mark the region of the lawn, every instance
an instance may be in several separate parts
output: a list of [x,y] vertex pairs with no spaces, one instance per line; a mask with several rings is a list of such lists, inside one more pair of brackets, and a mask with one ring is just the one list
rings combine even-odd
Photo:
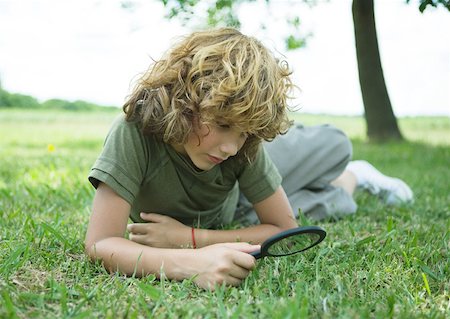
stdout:
[[[296,115],[295,119],[311,124],[330,122],[345,130],[354,141],[354,157],[367,159],[386,173],[400,177],[410,184],[416,195],[414,204],[390,208],[364,193],[357,193],[359,211],[355,215],[341,220],[316,223],[327,230],[328,236],[322,244],[303,254],[282,258],[267,258],[258,262],[258,266],[239,288],[220,288],[214,292],[203,291],[188,280],[182,282],[160,281],[151,276],[141,279],[108,274],[101,266],[89,263],[83,253],[83,242],[89,216],[93,190],[87,180],[89,170],[100,150],[109,125],[117,113],[104,111],[83,113],[16,110],[0,110],[0,318],[146,318],[151,317],[174,318],[387,318],[448,318],[450,314],[450,207],[450,118],[400,118],[400,126],[408,142],[379,145],[367,143],[364,138],[364,123],[361,118],[308,115]],[[301,218],[302,224],[314,224],[309,220]]]

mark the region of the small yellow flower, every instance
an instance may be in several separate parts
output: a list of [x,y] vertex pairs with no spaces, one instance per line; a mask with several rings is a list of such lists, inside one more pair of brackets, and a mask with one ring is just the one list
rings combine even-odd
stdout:
[[54,152],[55,150],[55,146],[52,144],[48,144],[47,148],[48,152]]

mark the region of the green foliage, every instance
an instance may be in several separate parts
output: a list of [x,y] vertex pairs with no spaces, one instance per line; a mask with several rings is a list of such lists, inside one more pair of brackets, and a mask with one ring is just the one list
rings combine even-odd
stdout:
[[[442,5],[445,8],[450,11],[450,0],[420,0],[419,3],[419,8],[420,12],[424,12],[428,6],[437,7],[438,5]],[[406,0],[407,3],[411,2],[409,1],[411,0]]]
[[[207,27],[233,27],[238,29],[242,26],[238,14],[239,8],[243,3],[250,2],[255,2],[255,0],[212,0],[208,1],[188,0],[160,0],[166,8],[167,12],[166,16],[168,19],[177,18],[185,25],[190,24],[194,24]],[[304,34],[300,26],[300,17],[296,16],[291,19],[287,19],[287,25],[290,29],[290,33],[285,39],[286,49],[293,50],[305,46],[306,41],[310,34]],[[200,10],[205,10],[206,16],[203,22],[199,17]],[[311,6],[316,4],[316,0],[303,0],[303,2]],[[261,29],[266,29],[266,22],[260,22]],[[270,0],[265,0],[266,5],[269,5]]]
[[3,107],[8,107],[31,108],[36,108],[40,106],[40,105],[37,99],[31,96],[15,93],[10,93],[4,89],[0,88],[0,108]]
[[75,111],[86,110],[93,110],[99,107],[98,106],[98,105],[91,103],[79,100],[75,101],[70,101],[59,99],[51,99],[42,103],[42,107],[48,109],[58,109]]
[[118,108],[111,106],[107,107],[84,101],[80,100],[73,101],[69,101],[61,99],[52,99],[45,101],[41,103],[35,98],[31,96],[15,93],[11,93],[1,88],[0,89],[0,109],[5,108],[15,108],[38,109],[64,110],[75,111],[92,111],[100,108],[113,110]]
[[231,1],[222,1],[226,3],[221,3],[217,2],[215,7],[211,7],[207,9],[207,25],[215,27],[233,27],[239,29],[241,26],[241,24],[233,9]]
[[236,13],[236,7],[244,0],[224,0],[204,1],[200,2],[199,0],[161,0],[161,1],[168,11],[166,17],[170,19],[175,17],[180,19],[183,24],[188,24],[192,17],[195,16],[195,9],[198,5],[207,3],[206,10],[207,15],[206,20],[202,22],[208,26],[219,27],[229,26],[239,28],[241,25]]
[[190,18],[190,15],[194,14],[193,13],[193,7],[195,7],[199,2],[199,0],[160,0],[167,9],[168,11],[166,17],[170,19],[176,17],[180,18],[185,24]]
[[300,48],[304,46],[305,46],[305,42],[303,38],[297,38],[292,35],[290,35],[286,40],[286,45],[289,50],[292,50]]
[[[194,22],[199,22],[198,8],[202,5],[202,8],[206,8],[206,21],[200,21],[200,25],[211,26],[215,27],[222,26],[227,26],[240,28],[241,22],[237,14],[240,5],[247,2],[255,2],[255,0],[210,0],[206,1],[192,0],[160,0],[168,10],[166,17],[170,19],[175,18],[179,18],[185,25],[192,22],[192,20],[197,20]],[[297,16],[292,19],[287,19],[287,24],[291,26],[291,34],[285,38],[286,48],[290,50],[294,50],[305,46],[306,41],[310,34],[303,34],[300,25],[300,18]],[[422,13],[429,6],[437,7],[442,6],[450,11],[450,0],[419,0],[419,9]],[[303,0],[302,2],[312,7],[317,4],[317,0]],[[266,4],[277,2],[273,0],[265,0]],[[260,28],[267,28],[263,22]],[[287,12],[286,15],[292,14],[292,12]],[[405,0],[408,3],[412,0]]]
[[[364,193],[357,193],[358,213],[341,220],[316,223],[328,230],[328,237],[317,248],[300,255],[284,258],[262,260],[241,286],[234,288],[219,287],[215,292],[202,291],[189,280],[181,282],[158,280],[152,275],[140,279],[107,273],[100,264],[91,264],[84,255],[83,244],[94,192],[86,177],[101,148],[111,122],[120,111],[75,112],[11,109],[0,109],[0,318],[286,318],[449,318],[450,312],[448,305],[450,288],[449,241],[450,220],[448,184],[450,173],[448,169],[450,122],[448,118],[415,118],[399,119],[402,131],[415,142],[378,145],[364,142],[364,120],[356,117],[333,117],[298,115],[300,120],[312,124],[331,122],[348,131],[354,142],[355,158],[367,159],[385,172],[405,179],[412,187],[416,196],[415,204],[398,207],[387,207],[375,198]],[[428,135],[433,145],[422,141]],[[304,222],[314,224],[310,219],[301,218]]]
[[290,30],[290,35],[285,38],[285,42],[287,50],[295,50],[306,46],[307,40],[308,38],[312,36],[312,34],[311,33],[305,34],[302,30],[301,25],[301,21],[300,17],[296,16],[294,18],[286,20]]

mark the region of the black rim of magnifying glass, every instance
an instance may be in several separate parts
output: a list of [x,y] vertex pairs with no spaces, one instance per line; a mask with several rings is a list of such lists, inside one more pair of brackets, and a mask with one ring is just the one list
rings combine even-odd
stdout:
[[[318,226],[302,226],[304,227],[299,227],[287,230],[279,233],[271,237],[264,242],[261,246],[261,251],[251,253],[256,259],[266,256],[279,257],[292,255],[309,249],[315,246],[324,240],[326,236],[326,231]],[[315,234],[319,235],[318,240],[313,243],[305,248],[300,250],[289,253],[276,255],[268,253],[269,248],[275,243],[282,239],[301,234]]]

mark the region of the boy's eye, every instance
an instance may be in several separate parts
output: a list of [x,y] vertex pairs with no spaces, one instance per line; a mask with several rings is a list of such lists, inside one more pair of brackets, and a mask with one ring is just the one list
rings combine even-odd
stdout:
[[[216,123],[216,126],[220,129],[226,131],[227,131],[233,128],[232,127],[230,124],[224,123]],[[241,132],[243,133],[240,133],[240,137],[245,139],[248,138],[249,134],[245,132]]]
[[225,129],[229,129],[232,127],[228,124],[224,123],[217,123],[217,126],[220,128]]

